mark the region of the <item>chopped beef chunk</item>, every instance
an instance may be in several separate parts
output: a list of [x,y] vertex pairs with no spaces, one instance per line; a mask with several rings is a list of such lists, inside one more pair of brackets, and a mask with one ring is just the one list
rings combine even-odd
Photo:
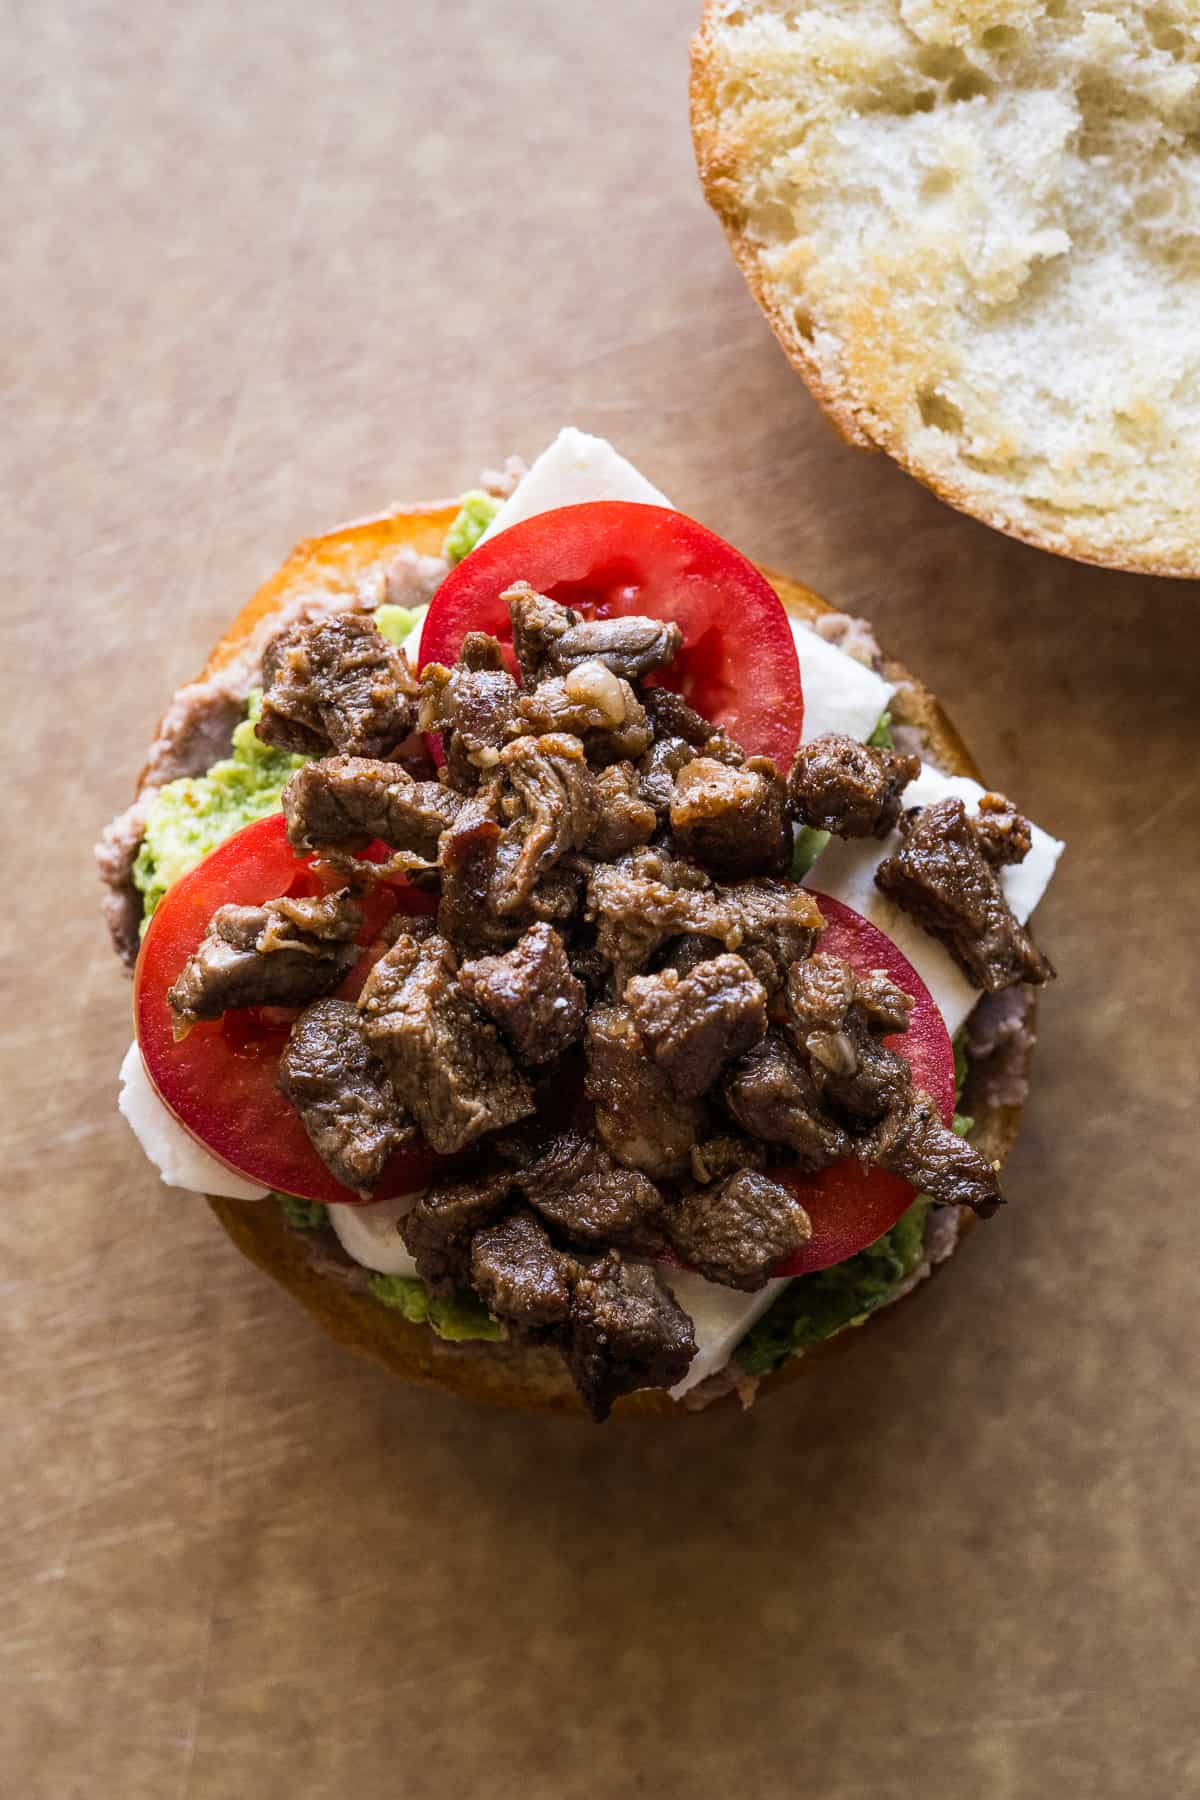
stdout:
[[513,1184],[512,1172],[507,1170],[486,1170],[466,1178],[435,1180],[399,1222],[399,1232],[416,1265],[418,1275],[438,1292],[464,1285],[469,1278],[471,1241],[476,1232],[491,1223],[505,1207]]
[[682,644],[682,635],[676,624],[635,616],[584,621],[578,614],[536,593],[527,582],[516,583],[504,596],[513,625],[514,645],[525,686],[532,687],[549,675],[561,675],[584,663],[599,661],[616,676],[632,681],[673,660]]
[[674,796],[676,775],[697,754],[683,737],[658,737],[639,765],[639,792],[642,798],[654,811],[657,822],[665,827],[669,826],[671,807]]
[[530,1203],[552,1225],[570,1239],[586,1245],[613,1243],[632,1246],[649,1255],[662,1242],[657,1223],[663,1197],[644,1173],[621,1166],[589,1130],[573,1129],[560,1133],[516,1179]]
[[262,741],[290,751],[320,755],[332,750],[356,756],[383,757],[395,749],[415,728],[417,686],[404,655],[367,620],[351,613],[331,614],[287,628],[269,642],[263,657],[264,696],[256,733]]
[[[1038,985],[1053,977],[1054,970],[1013,915],[994,869],[961,799],[949,798],[904,816],[901,821],[901,841],[895,853],[880,863],[875,877],[878,888],[943,944],[974,985],[992,994],[1024,980]],[[985,827],[985,840],[992,845],[991,824]]]
[[648,1058],[631,1010],[623,1005],[596,1008],[588,1015],[586,1035],[587,1063],[586,1089],[596,1108],[596,1128],[605,1146],[623,1164],[660,1180],[686,1172],[693,1147],[703,1134],[705,1116],[702,1103],[677,1097],[666,1077]]
[[670,815],[676,849],[725,879],[781,874],[791,866],[794,833],[785,813],[785,787],[769,758],[753,758],[738,766],[731,766],[701,755],[688,762],[676,777]]
[[478,784],[480,772],[494,768],[502,748],[517,726],[519,689],[505,666],[501,645],[488,635],[471,631],[464,639],[459,660],[451,670],[437,663],[427,664],[421,674],[418,722],[422,731],[441,732],[446,756],[446,776],[452,786],[463,792],[472,792]]
[[982,853],[993,867],[1018,864],[1024,860],[1032,846],[1032,829],[1029,821],[1017,811],[1003,795],[987,793],[981,797],[972,827]]
[[658,821],[655,807],[640,794],[637,773],[630,764],[622,762],[605,769],[596,778],[598,822],[586,847],[587,855],[600,860],[613,859],[647,842],[654,834]]
[[788,781],[788,798],[798,823],[846,838],[887,836],[899,820],[902,793],[920,772],[920,759],[863,744],[848,736],[829,732],[798,748]]
[[669,1240],[683,1260],[710,1281],[751,1291],[763,1286],[780,1263],[795,1253],[811,1235],[811,1221],[794,1194],[783,1184],[752,1169],[743,1169],[719,1182],[686,1192],[665,1215]]
[[647,690],[644,698],[646,707],[653,723],[656,739],[678,738],[710,759],[735,766],[745,760],[745,753],[723,730],[702,717],[678,694],[667,688],[657,686]]
[[437,860],[439,836],[454,822],[463,804],[459,795],[433,781],[416,781],[395,763],[348,756],[335,756],[303,765],[290,779],[282,795],[289,842],[299,852],[340,849],[358,852],[377,837],[394,849],[409,853],[419,863],[433,864]]
[[456,821],[440,842],[441,892],[437,915],[439,930],[452,941],[479,953],[505,949],[516,941],[523,927],[516,919],[499,919],[492,908],[492,886],[502,829],[493,811],[491,789],[500,786],[495,780],[466,802]]
[[642,1387],[672,1387],[684,1377],[696,1351],[692,1322],[651,1267],[624,1262],[616,1251],[612,1251],[582,1268],[576,1281],[566,1332],[564,1360],[595,1422],[603,1422],[618,1397]]
[[337,1180],[367,1200],[393,1151],[415,1133],[399,1108],[386,1070],[368,1048],[357,1009],[352,1002],[329,998],[308,1005],[296,1020],[280,1060],[277,1085],[300,1116],[314,1149]]
[[257,1005],[301,1006],[334,990],[361,953],[353,940],[362,923],[362,912],[346,891],[317,898],[279,898],[258,907],[228,904],[216,909],[196,951],[191,956],[166,997],[177,1020],[184,1024],[218,1017],[227,1010]]
[[919,1090],[906,1108],[884,1121],[869,1149],[870,1160],[911,1183],[918,1192],[929,1195],[940,1203],[968,1207],[981,1217],[991,1217],[1004,1202],[995,1167],[983,1157],[977,1148],[943,1124],[935,1102]]
[[826,1111],[820,1088],[805,1062],[794,1052],[780,1030],[771,1029],[765,1038],[734,1065],[724,1082],[724,1097],[731,1114],[748,1134],[767,1142],[787,1145],[801,1169],[814,1172],[852,1153],[851,1135]]
[[790,881],[760,879],[717,889],[718,896],[728,922],[722,938],[727,948],[738,951],[772,997],[781,989],[791,964],[808,955],[823,923],[817,902],[807,890]]
[[786,985],[790,1030],[826,1103],[857,1130],[874,1123],[898,1105],[907,1105],[911,1092],[911,1069],[906,1059],[882,1044],[882,1036],[905,1031],[912,1002],[881,970],[860,979],[850,965],[838,957],[817,953],[791,967]]
[[590,761],[600,766],[641,757],[651,745],[652,735],[646,712],[628,682],[619,678],[598,660],[579,664],[564,676],[544,679],[532,693],[523,695],[518,706],[523,727],[534,733],[567,732],[580,737]]
[[527,1083],[518,1073],[494,1026],[475,1010],[457,980],[455,954],[444,938],[434,935],[419,941],[406,934],[373,966],[358,1000],[369,1045],[386,1065],[399,1101],[413,1114],[430,1146],[440,1154],[452,1154],[486,1134],[516,1121],[533,1111],[533,1098]]
[[580,1034],[587,1006],[586,990],[571,972],[561,937],[548,925],[540,922],[527,930],[509,953],[463,964],[459,972],[460,983],[470,999],[496,1023],[522,1060],[535,1065],[545,1063],[560,1055]]
[[528,904],[536,883],[568,852],[582,850],[596,826],[598,815],[595,780],[587,765],[580,740],[567,734],[520,738],[508,744],[498,759],[510,791],[501,802],[501,815],[511,818],[498,844],[491,903],[499,914],[515,914]]
[[704,1185],[721,1180],[744,1169],[762,1170],[767,1164],[765,1145],[747,1138],[727,1133],[709,1139],[695,1146],[691,1158],[691,1178],[694,1182]]
[[767,997],[764,989],[740,955],[727,954],[702,962],[685,978],[672,969],[631,979],[625,991],[625,1001],[658,1068],[666,1075],[676,1094],[685,1099],[699,1097],[709,1089],[726,1063],[754,1046],[767,1030]]
[[499,1222],[477,1230],[470,1247],[470,1282],[493,1315],[533,1328],[549,1326],[563,1321],[568,1314],[577,1266],[573,1258],[555,1249],[544,1229],[529,1211],[520,1211]]

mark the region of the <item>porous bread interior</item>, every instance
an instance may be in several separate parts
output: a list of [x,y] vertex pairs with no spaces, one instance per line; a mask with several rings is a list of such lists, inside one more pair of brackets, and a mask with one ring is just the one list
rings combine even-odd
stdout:
[[883,448],[948,501],[1011,533],[1075,558],[1170,575],[1200,574],[1195,498],[1200,470],[1200,11],[1193,0],[760,0],[709,0],[693,47],[692,116],[700,175],[746,275],[784,347],[840,430],[855,443]]
[[[442,1340],[427,1326],[414,1324],[314,1264],[309,1239],[286,1226],[280,1208],[271,1201],[251,1202],[208,1196],[209,1205],[238,1249],[294,1297],[331,1337],[403,1378],[497,1407],[587,1417],[585,1409],[558,1355],[546,1349],[512,1343],[453,1343]],[[454,508],[425,507],[393,512],[299,545],[278,573],[252,599],[212,651],[205,673],[226,664],[264,617],[321,583],[348,591],[402,548],[435,551]],[[894,703],[906,722],[921,731],[931,759],[948,772],[978,777],[978,772],[956,730],[931,694],[898,664],[888,663],[885,673],[900,686]],[[974,1137],[987,1157],[1002,1163],[1017,1135],[1022,1108],[989,1106],[978,1111]],[[834,609],[812,591],[766,568],[762,570],[790,612],[808,622]],[[699,1417],[659,1389],[623,1396],[614,1409],[620,1416]],[[814,1358],[845,1351],[859,1332],[846,1332],[800,1357],[792,1357],[760,1384],[760,1396],[798,1377]],[[960,1235],[975,1222],[968,1213],[961,1222]],[[713,1403],[721,1407],[736,1403],[731,1394]]]

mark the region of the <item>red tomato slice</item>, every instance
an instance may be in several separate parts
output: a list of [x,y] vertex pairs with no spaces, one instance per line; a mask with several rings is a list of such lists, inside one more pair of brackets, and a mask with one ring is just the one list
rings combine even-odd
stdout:
[[[258,904],[286,893],[317,893],[330,886],[315,858],[299,859],[287,843],[283,814],[273,814],[242,829],[169,889],[148,927],[135,974],[134,1008],[137,1038],[150,1080],[172,1114],[205,1149],[246,1179],[287,1194],[328,1203],[360,1204],[359,1197],[337,1182],[314,1151],[298,1115],[275,1086],[276,1069],[295,1011],[288,1009],[238,1009],[215,1021],[201,1021],[177,1042],[166,994],[199,942],[215,909],[224,903]],[[393,912],[422,913],[434,910],[433,899],[404,884],[386,883],[364,902],[363,956],[337,992],[352,998],[376,954],[371,945]],[[372,1198],[394,1198],[424,1186],[438,1158],[420,1143],[395,1152]],[[388,852],[378,845],[373,858],[381,861]]]
[[521,522],[475,548],[444,580],[430,605],[421,640],[421,661],[454,664],[467,631],[485,631],[510,646],[512,632],[501,594],[517,580],[527,580],[538,590],[592,619],[637,614],[676,621],[683,632],[683,647],[675,662],[653,679],[682,693],[703,716],[724,727],[749,754],[770,756],[786,770],[800,739],[804,706],[797,653],[786,612],[771,585],[737,550],[693,520],[671,509],[626,502],[598,502],[561,508]]
[[[792,1276],[804,1274],[841,1262],[874,1242],[895,1224],[915,1197],[912,1185],[880,1168],[864,1169],[855,1159],[846,1159],[814,1175],[802,1175],[783,1167],[772,1167],[771,1174],[795,1192],[812,1220],[813,1235],[776,1274]],[[916,1086],[934,1098],[948,1126],[954,1115],[956,1092],[953,1048],[944,1021],[922,980],[888,937],[861,916],[838,901],[813,890],[827,925],[818,942],[818,950],[844,958],[862,976],[881,968],[914,1002],[907,1031],[883,1040],[910,1062]]]

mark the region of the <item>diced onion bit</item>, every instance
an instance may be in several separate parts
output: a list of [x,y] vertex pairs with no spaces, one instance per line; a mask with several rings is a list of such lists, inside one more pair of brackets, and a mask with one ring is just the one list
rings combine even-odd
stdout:
[[626,705],[620,681],[602,662],[594,660],[579,664],[568,673],[564,681],[564,687],[569,698],[577,703],[594,706],[611,725],[618,725],[624,722]]

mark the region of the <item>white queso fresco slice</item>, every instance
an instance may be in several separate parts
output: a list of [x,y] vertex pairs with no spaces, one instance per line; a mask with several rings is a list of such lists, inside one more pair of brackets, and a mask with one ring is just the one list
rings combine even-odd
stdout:
[[[924,981],[952,1036],[960,1029],[980,996],[939,942],[891,902],[875,885],[874,875],[881,861],[895,851],[900,835],[894,832],[886,841],[831,839],[810,870],[805,884],[832,896],[866,917],[894,942]],[[1033,825],[1031,850],[1022,863],[1001,870],[1001,883],[1016,918],[1025,924],[1045,891],[1065,845]],[[925,806],[950,797],[960,798],[973,813],[986,789],[968,777],[946,775],[926,764],[904,793],[903,807]]]
[[608,500],[632,502],[670,507],[671,502],[604,438],[593,436],[572,427],[564,427],[554,441],[535,460],[480,539],[485,541],[521,521],[563,506]]
[[345,1251],[359,1265],[378,1273],[414,1278],[417,1274],[416,1266],[396,1227],[397,1220],[412,1207],[418,1197],[417,1192],[404,1196],[367,1205],[333,1204],[327,1208],[328,1218]]
[[196,1192],[235,1199],[259,1200],[269,1191],[238,1176],[207,1152],[182,1127],[161,1100],[148,1076],[136,1041],[130,1045],[121,1067],[118,1108],[129,1124],[146,1156],[157,1168],[164,1184]]
[[679,1304],[692,1320],[697,1352],[683,1379],[669,1391],[677,1399],[701,1382],[725,1367],[739,1342],[789,1283],[786,1277],[770,1281],[754,1294],[716,1284],[696,1273],[660,1263],[657,1270]]
[[896,688],[871,669],[821,637],[814,629],[794,618],[789,619],[801,670],[804,706],[802,741],[806,743],[826,733],[839,733],[864,741],[872,735]]

